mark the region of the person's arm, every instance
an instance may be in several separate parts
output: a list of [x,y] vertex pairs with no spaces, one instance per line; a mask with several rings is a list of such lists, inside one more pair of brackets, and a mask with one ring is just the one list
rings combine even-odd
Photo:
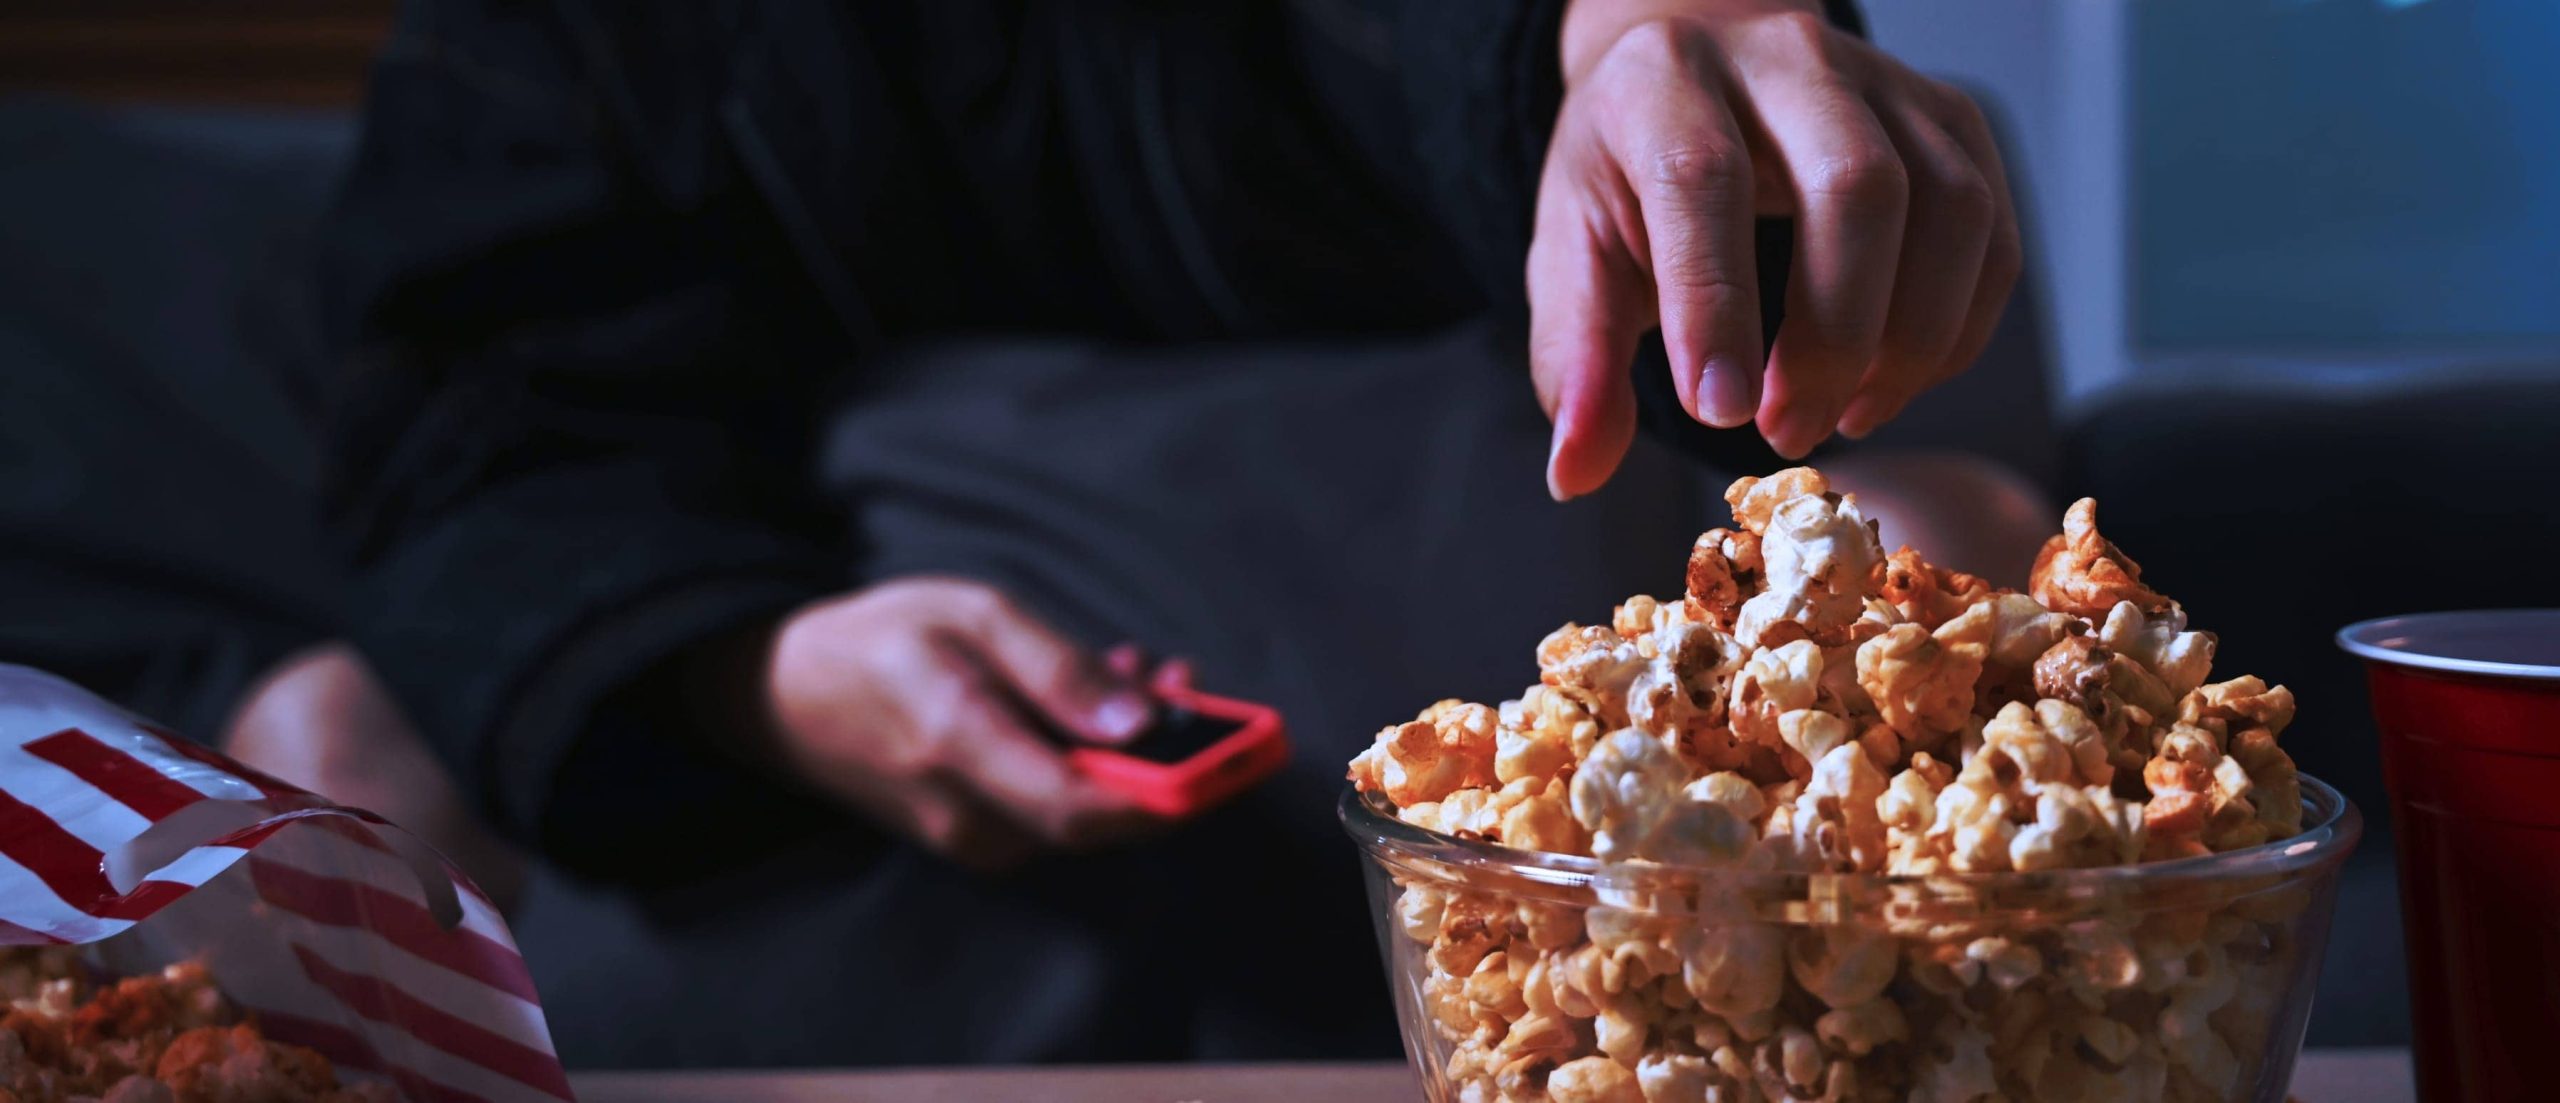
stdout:
[[[324,283],[342,365],[331,429],[328,509],[356,564],[355,637],[502,832],[570,860],[611,853],[624,821],[553,800],[562,767],[599,705],[685,645],[783,612],[843,584],[842,557],[807,504],[789,498],[811,429],[803,412],[826,333],[773,264],[775,231],[737,189],[712,180],[691,203],[669,203],[613,136],[608,108],[581,78],[573,41],[539,9],[413,3],[378,66],[362,143],[325,236]],[[703,810],[724,788],[718,763],[636,708],[617,717],[612,769],[627,808],[661,801],[668,816]]]

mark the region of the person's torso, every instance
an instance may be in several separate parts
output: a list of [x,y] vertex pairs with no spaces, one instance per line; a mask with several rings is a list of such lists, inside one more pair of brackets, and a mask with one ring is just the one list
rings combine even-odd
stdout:
[[621,1061],[824,1064],[1390,1055],[1396,1042],[1352,847],[1333,817],[1347,759],[1377,731],[1445,695],[1499,702],[1535,680],[1533,645],[1565,619],[1598,619],[1629,593],[1677,591],[1687,542],[1707,524],[1713,477],[1643,442],[1605,491],[1563,506],[1548,500],[1541,475],[1548,430],[1522,369],[1483,328],[1396,344],[1129,351],[1059,345],[961,346],[900,357],[834,419],[823,463],[826,488],[849,509],[864,580],[931,572],[990,581],[1090,646],[1129,640],[1195,661],[1202,688],[1274,704],[1287,716],[1296,754],[1280,777],[1156,841],[1085,857],[1046,859],[1011,877],[979,878],[907,847],[862,867],[825,856],[778,862],[691,894],[701,913],[629,928],[630,950],[675,973],[694,1007],[791,1007],[783,1027],[758,1012],[617,1011],[657,1025],[598,1042],[565,1010],[563,1047],[577,1056],[610,1044]]

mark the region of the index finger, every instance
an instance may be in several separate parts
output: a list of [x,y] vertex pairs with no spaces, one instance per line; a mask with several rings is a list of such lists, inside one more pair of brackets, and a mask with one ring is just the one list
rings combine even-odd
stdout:
[[1628,316],[1640,280],[1629,264],[1614,262],[1583,228],[1552,229],[1543,224],[1529,249],[1528,286],[1531,303],[1530,365],[1532,382],[1555,427],[1546,473],[1550,492],[1560,502],[1602,486],[1623,459],[1634,437],[1637,418],[1628,370],[1640,324]]

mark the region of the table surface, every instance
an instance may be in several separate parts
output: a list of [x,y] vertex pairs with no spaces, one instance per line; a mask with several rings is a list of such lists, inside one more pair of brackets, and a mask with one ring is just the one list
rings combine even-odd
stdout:
[[[583,1103],[669,1103],[715,1099],[749,1103],[1194,1103],[1408,1103],[1418,1097],[1417,1084],[1402,1064],[1278,1064],[1270,1065],[1160,1065],[781,1072],[601,1072],[572,1075]],[[2415,1098],[2405,1050],[2313,1050],[2298,1063],[2292,1093],[2304,1103],[2401,1103]]]

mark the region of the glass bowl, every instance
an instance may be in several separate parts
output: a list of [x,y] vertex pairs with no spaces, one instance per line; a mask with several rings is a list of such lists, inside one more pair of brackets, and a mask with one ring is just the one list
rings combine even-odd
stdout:
[[1784,1100],[2283,1100],[2304,1032],[2342,864],[2361,836],[2361,814],[2329,785],[2302,776],[2305,830],[2286,840],[2202,857],[2105,868],[1919,877],[1664,866],[1515,850],[1403,824],[1380,795],[1345,792],[1339,817],[1362,848],[1372,912],[1408,1055],[1434,1103],[1555,1099],[1556,1103]]

